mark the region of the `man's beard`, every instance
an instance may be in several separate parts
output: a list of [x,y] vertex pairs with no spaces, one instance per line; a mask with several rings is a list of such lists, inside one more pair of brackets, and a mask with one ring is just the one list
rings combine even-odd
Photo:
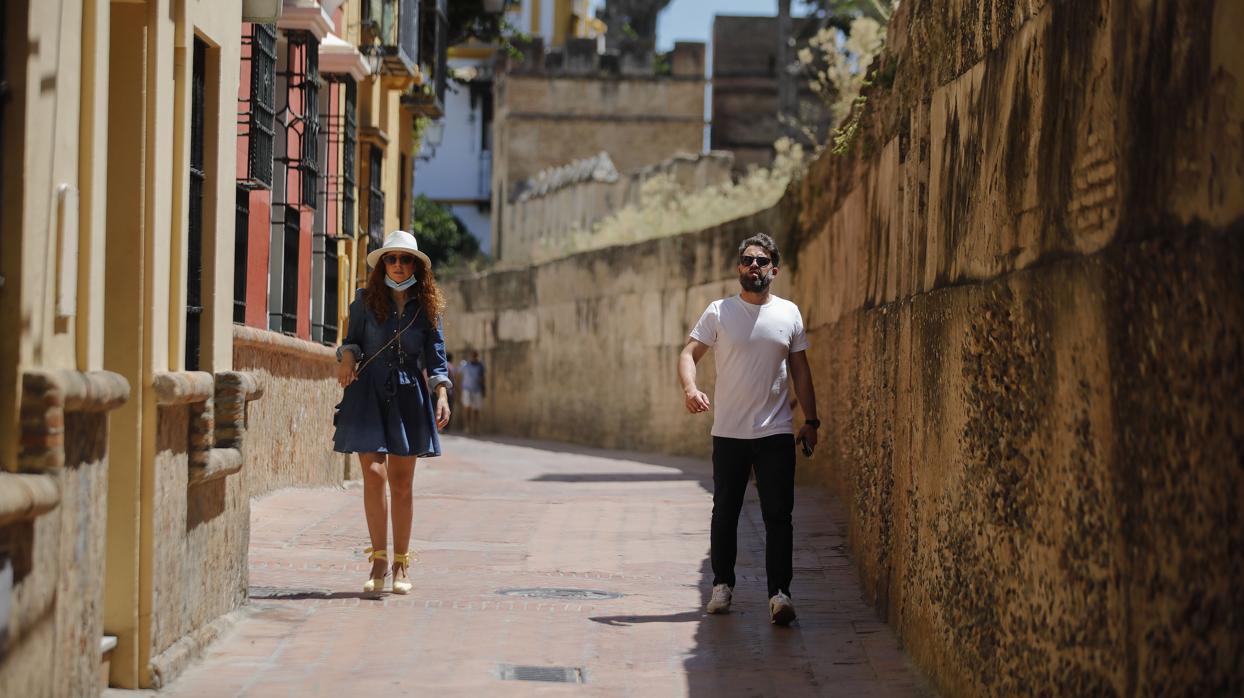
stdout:
[[772,279],[771,274],[766,271],[761,271],[760,275],[754,279],[749,272],[744,272],[740,274],[740,283],[744,291],[756,293],[762,292],[768,289]]

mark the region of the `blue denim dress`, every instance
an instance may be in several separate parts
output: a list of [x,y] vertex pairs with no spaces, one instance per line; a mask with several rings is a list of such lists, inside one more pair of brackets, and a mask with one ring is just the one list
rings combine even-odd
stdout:
[[[359,367],[379,351],[345,390],[335,416],[334,450],[342,453],[375,452],[404,456],[440,456],[440,444],[435,421],[433,393],[437,385],[450,383],[441,327],[432,325],[416,298],[408,299],[400,314],[391,300],[390,311],[382,323],[366,306],[360,289],[350,306],[348,330],[340,351],[354,351]],[[383,346],[408,324],[400,339],[381,350]]]

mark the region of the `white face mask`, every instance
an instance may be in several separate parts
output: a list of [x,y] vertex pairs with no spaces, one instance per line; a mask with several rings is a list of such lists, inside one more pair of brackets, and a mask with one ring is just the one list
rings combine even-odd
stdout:
[[392,289],[402,291],[411,287],[417,283],[418,279],[413,275],[401,283],[395,281],[386,274],[385,277],[385,281],[387,286]]

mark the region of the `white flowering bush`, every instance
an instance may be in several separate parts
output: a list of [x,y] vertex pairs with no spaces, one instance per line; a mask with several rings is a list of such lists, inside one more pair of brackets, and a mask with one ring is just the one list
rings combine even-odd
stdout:
[[[821,28],[797,54],[799,67],[808,80],[808,86],[828,108],[834,132],[834,151],[841,151],[850,140],[858,126],[858,112],[855,108],[863,103],[864,99],[860,93],[866,83],[868,72],[874,60],[883,50],[885,43],[885,25],[870,16],[861,16],[851,21],[849,33],[832,26]],[[877,15],[888,21],[898,1],[890,3],[874,0]],[[815,131],[802,122],[794,124],[819,150],[822,145],[818,142]]]
[[736,181],[712,186],[696,191],[684,191],[671,173],[656,174],[642,183],[638,204],[621,208],[587,229],[579,228],[555,239],[541,239],[533,253],[535,261],[544,261],[585,251],[700,230],[761,211],[777,203],[790,181],[801,173],[807,161],[802,146],[784,137],[775,143],[776,155],[771,167],[753,167]]

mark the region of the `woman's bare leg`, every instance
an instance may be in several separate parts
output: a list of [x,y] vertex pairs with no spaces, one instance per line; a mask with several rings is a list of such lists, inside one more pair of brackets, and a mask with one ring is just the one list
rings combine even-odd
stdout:
[[[389,455],[388,460],[388,480],[392,506],[393,539],[395,556],[409,551],[413,514],[413,493],[412,489],[416,458],[412,456],[403,457]],[[405,567],[401,566],[401,575],[399,575],[397,562],[394,566],[395,579],[405,579]]]
[[[363,478],[365,515],[372,548],[378,551],[387,550],[387,538],[388,516],[385,487],[386,483],[386,469],[383,453],[360,453],[359,457]],[[378,559],[374,561],[371,573],[373,579],[383,577],[387,567],[387,561]]]

